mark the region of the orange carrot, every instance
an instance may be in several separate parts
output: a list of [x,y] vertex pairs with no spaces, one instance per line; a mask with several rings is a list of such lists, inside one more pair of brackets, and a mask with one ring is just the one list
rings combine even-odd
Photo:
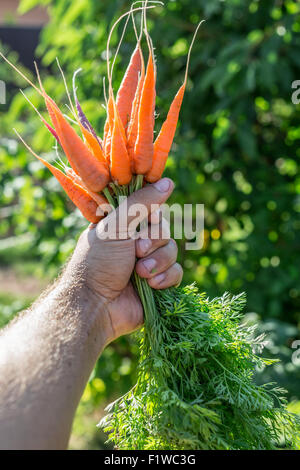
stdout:
[[180,88],[177,93],[171,105],[166,119],[162,126],[160,132],[155,141],[154,146],[154,151],[153,155],[152,166],[150,170],[146,174],[146,180],[151,183],[153,183],[161,178],[169,152],[171,148],[175,133],[179,115],[180,110],[183,98],[185,89],[185,82]]
[[58,126],[58,121],[57,123],[56,115],[54,111],[55,107],[56,108],[58,113],[59,111],[59,109],[54,101],[43,91],[46,107],[51,120],[54,127]]
[[109,171],[106,162],[103,162],[96,159],[92,153],[82,141],[70,124],[66,120],[55,103],[47,95],[45,96],[47,107],[50,112],[50,116],[63,148],[70,164],[76,173],[80,176],[87,187],[95,192],[100,192],[107,184],[109,180]]
[[127,125],[131,115],[132,104],[134,99],[135,93],[137,88],[139,75],[141,68],[141,57],[139,45],[138,43],[133,53],[117,94],[116,101],[117,106],[121,121],[125,129],[127,128]]
[[82,133],[86,140],[86,142],[90,148],[94,156],[101,162],[106,165],[106,160],[102,149],[100,145],[98,140],[94,137],[95,136],[81,124],[80,125],[80,126]]
[[134,161],[134,171],[138,174],[144,174],[148,172],[152,166],[153,150],[154,113],[155,99],[155,73],[152,53],[150,50],[146,73],[143,85],[140,101],[138,116],[138,134],[134,149],[134,153],[133,157]]
[[152,164],[153,152],[154,113],[155,111],[155,99],[156,93],[155,89],[156,73],[154,59],[154,52],[150,37],[148,33],[146,15],[148,0],[143,3],[143,15],[142,15],[149,52],[149,57],[145,76],[143,83],[139,105],[138,112],[138,123],[137,136],[134,148],[133,157],[134,173],[143,175],[150,170]]
[[113,98],[110,93],[110,95],[107,104],[107,117],[104,129],[104,139],[103,137],[105,148],[104,146],[104,151],[105,157],[109,165],[110,163],[111,141],[112,133],[114,125],[114,102]]
[[126,130],[127,138],[127,147],[129,155],[133,163],[133,153],[138,131],[138,114],[140,98],[144,80],[145,72],[144,60],[142,51],[141,46],[141,40],[143,33],[143,26],[144,16],[142,13],[141,18],[140,34],[138,34],[135,22],[134,15],[132,15],[132,21],[135,34],[137,41],[137,48],[139,49],[141,66],[140,64],[140,72],[138,77],[138,81],[132,105],[130,119]]
[[106,198],[102,195],[94,192],[88,189],[84,184],[80,177],[76,174],[72,168],[66,168],[65,170],[68,177],[72,179],[73,182],[80,186],[84,188],[96,203],[100,206],[104,204],[108,204],[108,202]]
[[103,134],[103,147],[105,150],[106,141],[109,131],[109,124],[108,117],[105,122]]
[[124,130],[115,102],[114,105],[114,124],[111,139],[110,164],[110,168],[112,179],[122,186],[129,183],[131,179],[132,175],[131,170],[131,165],[126,146],[126,142],[124,138]]
[[[110,95],[108,100],[107,109],[107,119],[108,127],[107,125],[108,131],[105,140],[105,147],[104,151],[106,160],[109,166],[111,162],[111,148],[113,129],[114,129],[115,115],[118,112],[113,95],[112,89],[110,87]],[[118,128],[122,134],[124,142],[126,143],[126,136],[124,126],[119,118]]]
[[108,131],[113,129],[114,113],[114,100],[111,94],[110,95],[107,104],[107,119],[105,124],[106,136],[108,133]]
[[45,120],[38,110],[33,104],[30,100],[22,90],[20,90],[22,94],[35,111],[41,120],[53,136],[54,136],[58,143],[59,143],[59,139],[57,134],[50,124]]
[[51,165],[46,161],[40,157],[40,160],[52,173],[59,182],[69,197],[76,206],[87,220],[92,223],[97,223],[102,218],[97,215],[97,211],[98,205],[94,200],[83,187],[79,185],[72,181],[72,179],[67,176],[57,168]]
[[108,134],[105,141],[105,157],[108,165],[110,165],[110,161],[111,147],[111,131],[109,130]]
[[[134,5],[134,3],[129,11],[122,15],[118,19],[113,25],[109,33],[107,41],[106,52],[107,70],[107,74],[109,86],[109,96],[114,104],[115,109],[118,109],[115,105],[113,94],[112,79],[112,71],[115,61],[114,59],[111,70],[110,66],[110,60],[109,62],[110,52],[109,47],[111,38],[114,30],[121,20],[126,17],[132,16],[134,12],[142,10],[143,12],[147,10],[156,7],[153,5],[148,6],[144,5],[141,7],[136,8],[132,8]],[[116,157],[116,152],[117,148],[116,146],[117,140],[122,149],[122,153],[128,157],[128,153],[124,151],[123,145],[126,144],[126,135],[124,127],[122,121],[114,116],[113,128],[110,124],[110,144],[108,137],[106,140],[106,159],[108,156],[107,150],[111,149],[110,150],[110,154],[112,154],[113,148],[112,150],[113,145],[112,141],[114,140],[114,152]],[[126,177],[121,179],[125,180],[129,178],[129,173],[130,172],[126,171]],[[125,158],[125,166],[127,169],[128,158]],[[123,137],[121,138],[117,133],[121,133]],[[113,165],[114,169],[116,169],[114,165]],[[119,50],[120,42],[118,48]]]
[[145,177],[148,182],[153,183],[161,178],[169,152],[173,142],[180,111],[186,86],[190,56],[194,41],[199,28],[202,23],[202,20],[198,25],[193,36],[190,46],[188,54],[184,81],[177,93],[171,104],[167,117],[161,128],[160,132],[155,141],[153,157],[151,169],[147,172]]
[[130,121],[127,130],[127,147],[129,156],[132,162],[134,161],[134,149],[138,133],[138,123],[139,107],[141,94],[144,81],[145,73],[144,66],[143,61],[140,75],[139,80],[134,99],[132,106]]
[[37,155],[25,142],[19,134],[15,131],[23,143],[30,152],[50,170],[53,175],[58,181],[69,197],[72,201],[78,208],[82,214],[89,222],[93,223],[97,223],[102,218],[96,215],[98,205],[92,198],[84,188],[76,183],[68,176],[45,160]]

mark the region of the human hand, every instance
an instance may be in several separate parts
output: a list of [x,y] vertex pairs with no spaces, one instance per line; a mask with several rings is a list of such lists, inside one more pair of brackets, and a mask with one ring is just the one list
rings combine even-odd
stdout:
[[[99,301],[99,314],[103,320],[101,324],[105,331],[105,338],[106,344],[121,335],[131,332],[143,324],[143,309],[139,298],[130,282],[130,278],[134,268],[140,276],[147,279],[150,286],[155,289],[163,289],[180,283],[183,272],[181,266],[176,262],[177,254],[177,246],[175,241],[170,239],[169,228],[165,220],[158,217],[157,212],[151,215],[152,209],[165,202],[173,191],[174,185],[170,179],[164,178],[158,182],[147,186],[131,195],[126,201],[127,205],[121,204],[117,210],[112,212],[96,226],[92,225],[82,233],[65,274],[81,280],[85,289]],[[137,239],[129,238],[128,232],[137,229],[138,221],[131,214],[135,204],[141,204],[145,209],[149,222],[140,234],[141,238]],[[102,239],[104,232],[110,232],[115,225],[117,230],[112,238]],[[121,211],[126,211],[126,222],[122,223],[120,215]],[[155,238],[151,233],[155,232]]]

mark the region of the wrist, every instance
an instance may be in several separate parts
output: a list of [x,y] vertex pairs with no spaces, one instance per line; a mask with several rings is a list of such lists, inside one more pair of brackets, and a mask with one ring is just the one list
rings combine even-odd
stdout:
[[76,281],[68,276],[62,275],[54,290],[55,299],[59,304],[63,304],[64,308],[58,309],[58,312],[63,312],[64,320],[67,320],[69,325],[73,325],[82,341],[93,356],[97,359],[100,353],[108,343],[112,335],[112,327],[105,300],[92,290],[89,287],[84,281]]

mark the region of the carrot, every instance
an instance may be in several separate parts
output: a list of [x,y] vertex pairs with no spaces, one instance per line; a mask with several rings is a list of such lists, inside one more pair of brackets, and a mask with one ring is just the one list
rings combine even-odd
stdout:
[[83,111],[77,96],[76,78],[77,74],[83,69],[80,68],[74,72],[72,81],[73,83],[73,94],[75,103],[80,124],[82,126],[91,134],[98,143],[102,149],[102,143],[88,119]]
[[[117,105],[114,98],[112,83],[112,71],[115,61],[113,61],[112,68],[110,68],[109,61],[109,46],[112,33],[116,26],[122,18],[127,17],[135,10],[131,8],[131,10],[120,17],[114,24],[109,34],[107,42],[107,72],[109,87],[109,98],[107,104],[107,120],[105,126],[105,156],[110,165],[110,171],[113,181],[121,185],[128,184],[131,180],[132,175],[131,170],[131,165],[126,146],[126,135],[123,123],[120,117]],[[121,108],[123,111],[123,105],[125,101],[125,96],[123,95],[121,102],[123,102]],[[122,36],[123,37],[128,20],[127,19]],[[119,41],[118,50],[120,46],[120,42]]]
[[[56,119],[55,114],[53,109],[57,109],[59,113],[59,109],[55,102],[46,93],[41,80],[38,67],[35,61],[34,62],[35,68],[40,88],[40,90],[39,90],[34,86],[43,97],[45,101],[46,107],[51,120],[54,126],[55,126]],[[50,102],[52,106],[49,106],[51,105],[47,103]]]
[[47,128],[57,141],[59,144],[60,142],[58,136],[56,132],[44,118],[42,118],[42,121]]
[[[79,119],[77,119],[71,100],[65,78],[62,70],[57,59],[58,65],[62,75],[71,107],[87,143],[88,148],[91,152],[104,167],[108,171],[106,161],[103,152],[100,139],[97,136],[93,128],[84,113],[77,98],[76,87],[76,76],[82,69],[78,69],[73,76],[73,92]],[[45,99],[46,104],[50,117],[54,125],[61,127],[60,121],[56,116],[63,116],[56,104],[46,93],[42,84],[36,62],[35,64],[37,75],[40,87]],[[82,142],[70,125],[65,121],[70,129],[77,135],[77,142]],[[65,151],[67,150],[63,147]]]
[[126,141],[126,136],[124,127],[120,119],[120,116],[118,120],[116,115],[119,116],[118,112],[113,96],[110,96],[108,103],[108,109],[109,117],[108,115],[109,129],[108,134],[105,141],[105,157],[108,165],[111,165],[111,154],[112,144],[113,132],[115,127],[115,123],[117,118],[117,129],[122,135],[122,139],[126,145],[127,139]]
[[76,174],[72,168],[69,167],[65,169],[67,176],[72,179],[73,182],[80,186],[84,188],[96,203],[100,206],[104,204],[108,204],[108,202],[106,198],[102,195],[94,192],[88,189],[84,184],[80,177]]
[[[44,98],[45,98],[45,92],[41,82],[37,66],[35,62],[34,62],[37,73],[40,86],[41,90],[35,85],[33,84],[31,80],[28,79],[25,74],[18,69],[14,64],[7,59],[1,51],[0,50],[0,55],[17,73],[30,85]],[[48,112],[50,116],[52,123],[53,121],[51,114],[53,114],[54,119],[54,115],[50,109],[49,110],[47,106]],[[48,96],[49,100],[51,100],[50,96],[49,98]],[[54,100],[53,103],[55,105]],[[47,105],[47,101],[46,104]]]
[[138,119],[140,99],[144,81],[145,75],[145,68],[143,56],[142,51],[140,45],[141,38],[143,30],[143,15],[141,21],[141,31],[140,36],[138,36],[134,19],[132,14],[133,27],[137,38],[137,44],[139,48],[141,64],[141,68],[138,79],[138,83],[136,89],[132,105],[130,118],[127,129],[127,147],[129,156],[132,163],[132,168],[133,170],[134,154],[134,149],[138,133]]
[[74,170],[70,167],[65,166],[65,171],[68,177],[72,179],[75,183],[83,187],[84,187],[84,184],[82,180],[79,175],[76,174]]
[[126,146],[126,142],[124,138],[124,130],[117,108],[114,102],[114,124],[111,139],[110,164],[110,170],[113,181],[116,181],[118,184],[123,185],[128,184],[131,180],[132,175],[131,170],[131,165]]
[[[115,58],[113,62],[111,69],[109,63],[110,52],[109,48],[110,42],[113,32],[119,23],[122,19],[127,17],[125,27],[123,31],[121,40],[122,40],[126,27],[130,15],[132,16],[134,12],[140,11],[142,10],[143,12],[147,9],[155,8],[154,4],[149,6],[145,5],[141,6],[142,7],[133,8],[134,5],[140,2],[134,2],[131,7],[131,9],[122,15],[116,20],[111,29],[108,36],[106,50],[107,72],[110,93],[108,94],[113,101],[112,75],[112,70],[114,66]],[[118,52],[120,45],[121,41],[120,40],[117,50]],[[132,98],[132,100],[134,96],[134,92]],[[112,127],[111,129],[111,135],[112,133]],[[159,3],[158,1],[154,3]],[[137,76],[136,80],[139,78]],[[121,122],[123,125],[122,121]],[[124,129],[124,124],[123,127]]]
[[107,119],[105,124],[105,128],[106,134],[104,134],[105,149],[104,151],[106,159],[109,165],[110,163],[111,141],[111,140],[114,123],[114,101],[112,96],[110,94],[107,104]]
[[20,139],[29,151],[41,162],[48,168],[58,181],[69,197],[76,206],[87,220],[92,223],[97,223],[102,218],[96,215],[98,206],[97,204],[83,187],[74,182],[71,178],[42,158],[37,155],[25,142],[19,134],[15,131]]
[[131,115],[132,104],[134,100],[134,98],[138,83],[139,75],[141,68],[141,57],[139,44],[138,43],[133,53],[117,94],[116,101],[117,106],[121,121],[125,129],[127,128],[127,125]]
[[139,108],[141,93],[143,86],[145,73],[144,69],[144,65],[142,65],[142,69],[139,78],[139,80],[134,99],[132,106],[130,121],[127,130],[127,145],[128,153],[132,162],[134,161],[134,149],[138,133],[138,122]]
[[105,150],[106,140],[110,129],[109,128],[109,123],[108,119],[106,119],[104,127],[103,136],[103,145]]
[[147,28],[146,14],[147,4],[147,0],[146,0],[143,9],[143,14],[145,30],[149,51],[149,55],[147,67],[142,89],[139,106],[138,117],[138,132],[133,155],[133,165],[135,173],[143,175],[149,171],[152,165],[153,151],[154,114],[155,108],[155,89],[156,73],[155,69],[153,49]]
[[40,160],[52,173],[59,182],[69,197],[76,206],[87,220],[92,223],[97,223],[102,218],[97,215],[97,211],[98,205],[94,200],[83,187],[79,185],[72,181],[72,179],[67,176],[61,171],[55,167],[51,165],[46,161],[40,157]]
[[53,124],[55,128],[60,126],[59,125],[56,116],[56,114],[54,110],[56,109],[59,114],[60,111],[58,107],[54,101],[43,91],[43,94],[47,110],[52,123]]
[[167,118],[163,124],[160,132],[155,141],[154,145],[154,149],[152,165],[150,170],[146,174],[146,180],[151,183],[153,183],[161,178],[169,152],[171,148],[175,133],[179,115],[180,110],[183,98],[185,89],[185,82],[180,88],[177,93],[171,105],[168,113]]
[[137,47],[139,48],[141,64],[140,71],[138,78],[138,82],[135,93],[131,109],[131,113],[129,122],[126,130],[127,136],[127,147],[129,155],[133,163],[133,153],[138,131],[138,114],[140,98],[144,80],[145,73],[145,69],[143,56],[141,47],[140,45],[143,32],[143,14],[141,17],[141,21],[140,34],[138,35],[134,18],[134,15],[132,15],[132,20],[133,26],[137,41]]
[[90,148],[93,154],[97,159],[98,160],[107,166],[106,160],[101,146],[97,138],[91,133],[81,124],[80,125],[80,126],[82,133],[86,140],[86,142]]
[[97,215],[97,211],[98,205],[94,200],[83,187],[79,185],[72,181],[72,179],[65,175],[63,172],[51,165],[46,161],[40,158],[40,160],[52,173],[59,182],[69,197],[76,206],[87,220],[92,223],[97,223],[102,218]]
[[59,139],[57,134],[50,124],[46,121],[37,109],[33,104],[22,90],[20,90],[22,94],[28,102],[33,108],[43,123],[54,137],[57,141],[59,144]]
[[[109,124],[108,115],[105,121],[103,132],[103,139],[102,137],[103,144],[104,154],[105,152],[106,139],[109,131]],[[108,102],[106,94],[105,81],[105,76],[103,79],[103,90],[106,107],[106,111],[108,114]]]
[[151,169],[145,175],[147,182],[153,183],[161,178],[173,141],[179,116],[179,114],[186,86],[190,56],[194,41],[199,28],[202,23],[202,20],[197,26],[191,42],[188,54],[184,81],[172,102],[166,119],[163,124],[159,134],[155,140],[153,157]]
[[108,134],[105,141],[105,157],[108,165],[110,165],[110,161],[111,145],[111,131],[109,130]]
[[70,124],[66,120],[55,103],[46,94],[45,96],[47,108],[49,109],[52,121],[68,160],[71,166],[74,170],[82,179],[86,186],[94,192],[100,192],[107,184],[109,180],[109,171],[106,162],[103,162],[96,159],[92,153],[82,141]]
[[154,120],[155,87],[155,76],[153,59],[152,54],[150,54],[140,100],[138,116],[138,134],[134,149],[134,169],[136,174],[144,174],[151,169],[153,154],[153,142]]

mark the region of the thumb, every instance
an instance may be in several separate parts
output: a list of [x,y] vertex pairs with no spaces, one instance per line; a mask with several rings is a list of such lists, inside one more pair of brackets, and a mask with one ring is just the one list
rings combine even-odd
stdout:
[[[174,184],[172,180],[168,178],[163,178],[155,183],[146,185],[145,187],[135,192],[123,201],[117,209],[109,214],[106,218],[101,221],[98,225],[106,225],[108,232],[115,233],[117,239],[126,239],[133,234],[142,220],[147,220],[148,216],[167,200],[174,188]],[[113,230],[112,231],[108,230],[110,225]]]

